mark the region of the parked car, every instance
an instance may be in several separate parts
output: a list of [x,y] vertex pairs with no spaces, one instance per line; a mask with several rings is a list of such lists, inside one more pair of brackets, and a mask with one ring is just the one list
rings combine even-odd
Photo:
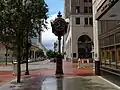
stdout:
[[[21,64],[26,63],[26,60],[22,60],[21,63]],[[33,61],[29,58],[28,57],[28,62],[32,62]],[[13,60],[13,63],[17,63],[17,60]]]
[[32,62],[32,59],[28,58],[28,62]]

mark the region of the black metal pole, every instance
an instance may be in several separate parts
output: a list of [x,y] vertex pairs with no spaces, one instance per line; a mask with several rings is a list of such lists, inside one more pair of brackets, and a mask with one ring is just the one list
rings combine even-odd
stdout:
[[29,75],[28,64],[28,55],[29,51],[28,48],[28,44],[27,42],[26,49],[26,68],[25,75]]
[[61,36],[58,36],[59,44],[59,53],[57,57],[56,66],[56,74],[61,74],[59,75],[63,74],[63,68],[62,61],[61,48]]
[[26,68],[25,75],[29,75],[28,64],[28,56],[29,52],[28,41],[28,35],[29,31],[27,29],[27,33],[26,42]]
[[95,75],[100,75],[100,61],[98,60],[99,61],[95,61]]
[[59,46],[59,54],[61,54],[61,36],[58,36]]
[[6,67],[7,65],[7,61],[8,49],[6,44],[5,48],[6,46],[6,55],[5,53],[6,59]]

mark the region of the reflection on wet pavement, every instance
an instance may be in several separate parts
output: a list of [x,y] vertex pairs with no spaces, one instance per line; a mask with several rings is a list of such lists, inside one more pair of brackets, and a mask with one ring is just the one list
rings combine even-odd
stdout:
[[[43,82],[41,88],[41,90],[119,90],[115,88],[114,88],[106,82],[100,79],[101,78],[91,77],[75,77],[77,78],[73,77],[68,77],[70,78],[66,77],[61,78],[51,77],[46,77],[46,78]],[[92,79],[94,78],[95,80]]]
[[12,86],[12,90],[118,90],[120,90],[116,88],[102,79],[96,76],[91,76],[83,77],[77,76],[79,77],[57,77],[53,76],[41,77],[39,76],[31,79],[27,79],[25,83],[24,81],[21,86],[19,84],[19,89],[18,88],[16,89],[13,87]]
[[43,89],[41,90],[57,90],[57,85],[56,84],[57,82],[55,78],[53,77],[46,77],[42,84],[41,88]]

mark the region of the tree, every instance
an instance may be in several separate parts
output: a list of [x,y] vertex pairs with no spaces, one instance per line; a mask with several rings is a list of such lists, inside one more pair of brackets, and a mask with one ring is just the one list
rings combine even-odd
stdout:
[[48,50],[46,53],[48,58],[56,58],[58,54],[58,52],[54,52],[53,50]]
[[[16,52],[17,58],[17,81],[19,84],[21,76],[21,70],[20,63],[22,55],[23,48],[27,48],[25,49],[28,50],[28,47],[25,45],[28,45],[28,38],[35,37],[36,37],[37,34],[40,34],[42,27],[46,27],[45,22],[46,22],[48,9],[46,3],[45,4],[44,0],[0,0],[0,34],[1,34],[0,36],[6,36],[8,33],[8,35],[13,38],[9,38],[9,42],[13,47],[14,45],[14,51]],[[1,39],[3,38],[1,37],[0,37]]]

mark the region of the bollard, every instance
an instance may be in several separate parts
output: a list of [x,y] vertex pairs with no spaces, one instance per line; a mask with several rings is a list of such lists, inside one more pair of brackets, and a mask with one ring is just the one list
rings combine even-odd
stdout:
[[78,67],[76,68],[80,68],[80,65],[81,61],[79,57],[78,62]]
[[87,60],[87,64],[89,64],[90,63],[88,58]]
[[16,75],[17,73],[17,62],[13,62],[13,73],[11,74]]
[[84,63],[84,59],[80,60],[83,62],[81,63]]

